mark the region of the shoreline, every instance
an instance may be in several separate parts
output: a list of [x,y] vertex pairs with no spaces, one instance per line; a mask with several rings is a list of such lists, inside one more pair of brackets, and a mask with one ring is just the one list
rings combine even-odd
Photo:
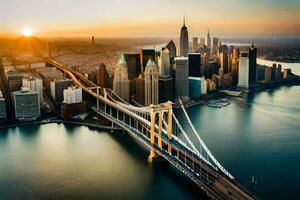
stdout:
[[120,128],[108,126],[94,124],[92,123],[86,122],[68,121],[59,119],[49,120],[45,119],[47,120],[34,121],[24,122],[8,124],[9,125],[0,125],[0,130],[2,129],[6,129],[20,127],[31,125],[36,125],[55,124],[70,124],[77,125],[86,126],[90,128],[94,128],[102,130],[111,131],[121,131],[122,129]]

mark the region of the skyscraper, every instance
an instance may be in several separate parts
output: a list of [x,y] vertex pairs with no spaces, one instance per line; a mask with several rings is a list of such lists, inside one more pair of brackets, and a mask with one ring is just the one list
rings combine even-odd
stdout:
[[159,75],[156,63],[150,59],[149,60],[146,66],[144,74],[145,78],[145,106],[149,106],[149,105],[153,104],[155,105],[159,103],[159,99],[158,82],[158,75]]
[[124,100],[128,102],[130,101],[130,82],[128,78],[128,71],[126,61],[124,55],[125,54],[121,54],[117,65],[114,70],[113,90],[117,95],[118,95]]
[[223,72],[226,74],[229,73],[228,66],[228,57],[227,53],[223,52],[220,53],[220,59],[219,57],[220,61],[220,66],[222,70],[223,68]]
[[140,60],[141,70],[140,70],[142,74],[144,72],[146,65],[149,59],[154,60],[155,60],[155,49],[153,48],[149,49],[145,49],[141,48],[140,51]]
[[188,55],[189,71],[189,77],[199,77],[203,76],[204,72],[204,70],[201,70],[201,54],[199,53],[189,53]]
[[216,54],[218,50],[219,44],[219,39],[215,37],[213,37],[213,51],[212,49],[213,54]]
[[97,76],[97,85],[103,88],[107,88],[109,87],[108,80],[109,75],[106,69],[106,67],[104,63],[101,63],[99,67],[99,70]]
[[205,44],[205,37],[201,37],[200,40],[200,45],[198,46],[203,47]]
[[237,84],[238,76],[238,63],[239,53],[239,49],[234,48],[232,54],[232,66],[231,70],[233,78],[233,84]]
[[137,78],[142,73],[141,68],[141,62],[140,53],[124,53],[124,55],[126,62],[128,70],[128,76],[130,80]]
[[189,73],[188,66],[188,58],[186,57],[182,57],[180,58],[175,58],[175,71],[176,69],[175,76],[175,92],[176,100],[178,100],[178,98],[188,98],[189,96],[189,82],[188,77]]
[[136,92],[135,99],[137,103],[141,105],[145,105],[145,82],[144,78],[142,74],[140,74],[140,75],[136,80]]
[[181,28],[180,41],[180,56],[183,57],[187,57],[187,55],[189,51],[189,46],[188,31],[186,26],[185,25],[185,19],[184,17],[183,23],[183,27]]
[[168,78],[163,77],[159,77],[159,103],[163,103],[169,101],[174,101],[174,81],[172,77],[166,77]]
[[238,76],[238,85],[239,87],[248,88],[249,84],[249,63],[248,52],[241,52],[240,55],[239,59]]
[[164,48],[163,50],[162,48],[161,55],[160,64],[160,68],[159,70],[160,76],[165,77],[170,77],[171,75],[171,71],[170,56],[168,48]]
[[252,44],[252,45],[249,49],[249,56],[248,54],[249,58],[249,82],[250,84],[254,84],[255,83],[257,78],[256,75],[257,71],[256,73],[257,67],[257,48],[254,47],[254,44]]
[[177,51],[175,43],[171,40],[167,45],[166,47],[168,48],[169,52],[171,66],[173,67],[174,63],[174,60],[177,54],[176,53]]
[[206,41],[206,43],[207,47],[211,49],[212,45],[211,44],[211,39],[210,34],[208,29],[208,31]]
[[196,51],[199,45],[198,44],[198,37],[193,37],[193,52]]

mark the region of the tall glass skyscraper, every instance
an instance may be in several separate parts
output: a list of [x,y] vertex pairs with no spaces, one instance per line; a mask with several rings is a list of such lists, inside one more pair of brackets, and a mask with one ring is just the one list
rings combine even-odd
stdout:
[[187,57],[189,50],[189,46],[188,31],[186,26],[185,25],[185,19],[184,17],[183,23],[183,27],[181,28],[180,43],[180,56],[183,57]]
[[252,44],[252,45],[249,49],[249,55],[248,53],[249,61],[249,84],[254,84],[256,82],[257,78],[257,71],[256,73],[257,69],[257,48],[254,47],[254,44]]

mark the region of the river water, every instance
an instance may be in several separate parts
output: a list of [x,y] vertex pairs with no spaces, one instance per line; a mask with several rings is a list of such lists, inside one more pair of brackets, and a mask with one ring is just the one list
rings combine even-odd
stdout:
[[[0,199],[112,199],[203,199],[202,193],[194,184],[167,164],[152,164],[147,162],[148,151],[126,134],[103,132],[80,126],[57,124],[49,124],[11,128],[0,131]],[[230,173],[243,185],[262,199],[297,199],[300,194],[300,171],[300,86],[284,86],[275,89],[249,94],[241,98],[230,98],[231,105],[220,109],[200,105],[192,107],[187,110],[200,135],[215,156]],[[178,118],[182,119],[183,126],[187,126],[182,113],[178,111]],[[251,185],[250,179],[253,175],[258,181],[257,185]],[[299,67],[288,64],[295,73]]]

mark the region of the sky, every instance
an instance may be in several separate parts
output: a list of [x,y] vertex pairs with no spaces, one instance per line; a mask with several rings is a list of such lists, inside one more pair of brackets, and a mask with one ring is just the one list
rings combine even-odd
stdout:
[[191,36],[198,36],[205,35],[209,28],[212,34],[226,37],[237,36],[280,36],[284,37],[293,36],[300,36],[300,0],[186,0],[77,0],[0,0],[0,35],[6,35],[21,34],[25,28],[32,28],[33,34],[41,36],[86,36],[91,35],[107,37],[160,37],[177,36],[181,26],[183,16],[185,16],[188,29]]

